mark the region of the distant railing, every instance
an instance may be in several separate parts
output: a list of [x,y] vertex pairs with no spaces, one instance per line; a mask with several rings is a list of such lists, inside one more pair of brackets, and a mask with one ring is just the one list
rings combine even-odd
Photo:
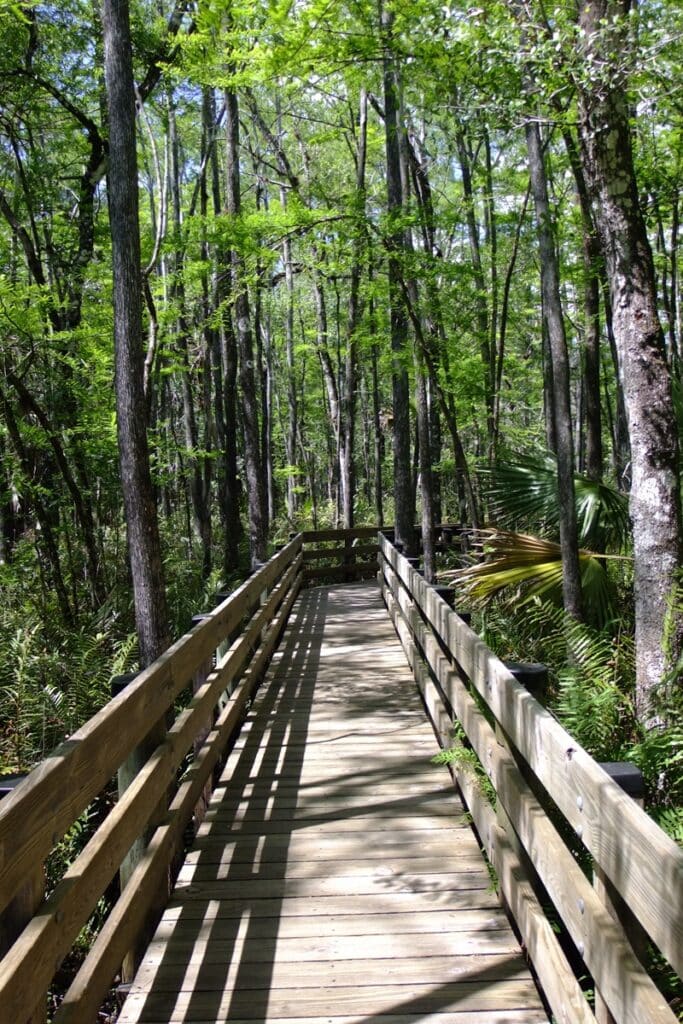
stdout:
[[[149,925],[150,914],[162,908],[169,892],[169,879],[182,847],[183,834],[191,822],[201,818],[212,779],[246,713],[248,703],[278,641],[302,580],[302,538],[298,535],[151,665],[129,682],[113,700],[46,758],[0,804],[0,931],[5,945],[0,971],[0,1024],[37,1024],[46,1017],[46,997],[51,981],[121,866],[128,865],[127,881],[53,1019],[61,1024],[88,1024],[94,1020],[116,973]],[[98,795],[110,787],[117,775],[128,775],[127,787],[46,901],[42,897],[44,863],[57,844]],[[151,837],[132,864],[129,853],[143,835]],[[132,757],[136,762],[135,771],[125,771]]]
[[301,535],[303,543],[303,575],[304,583],[319,582],[351,582],[376,577],[378,565],[378,539],[377,527],[361,527],[347,530],[331,529],[312,531],[304,531]]
[[[496,872],[500,893],[516,922],[556,1021],[574,1024],[675,1024],[676,1018],[637,957],[647,936],[680,975],[683,970],[683,852],[575,741],[422,577],[385,537],[381,536],[379,583],[441,744],[451,749],[456,719],[495,791],[494,808],[468,758],[453,758],[452,768],[488,858]],[[577,980],[577,974],[545,908],[551,902],[575,948],[570,955],[583,962],[595,985],[595,1014]],[[588,879],[566,841],[568,836],[584,846],[593,863],[593,879]]]
[[[311,531],[304,531],[301,535],[303,543],[303,583],[324,582],[353,582],[376,577],[379,563],[379,529],[375,526],[346,529],[330,529]],[[460,543],[462,528],[459,524],[444,523],[434,526],[434,535],[437,548],[442,551]],[[382,536],[393,538],[393,526],[382,530]],[[415,536],[419,538],[420,528],[415,526]]]

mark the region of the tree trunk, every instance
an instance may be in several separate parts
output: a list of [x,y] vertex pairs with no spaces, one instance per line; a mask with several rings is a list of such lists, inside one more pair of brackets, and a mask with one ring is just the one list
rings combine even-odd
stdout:
[[583,396],[583,422],[585,426],[585,450],[584,471],[591,480],[601,481],[603,476],[603,464],[600,367],[600,249],[594,223],[585,179],[575,138],[568,128],[563,128],[562,133],[575,181],[582,222],[583,264],[583,290],[584,326],[582,392]]
[[[243,258],[237,249],[233,249],[231,258],[232,270],[233,302],[239,359],[239,378],[241,387],[244,436],[244,453],[251,557],[253,561],[264,561],[267,555],[267,518],[263,474],[261,464],[257,398],[249,299]],[[239,120],[238,94],[229,88],[225,93],[226,115],[226,205],[229,216],[238,217],[241,211]]]
[[484,388],[486,411],[488,456],[492,456],[494,432],[494,398],[495,370],[492,358],[491,333],[487,303],[488,288],[486,284],[479,241],[479,227],[476,217],[475,200],[472,179],[471,159],[464,129],[459,124],[456,130],[456,143],[461,172],[472,267],[475,286],[475,304],[477,329],[484,380]]
[[634,544],[634,589],[636,624],[636,710],[644,723],[653,713],[653,695],[683,647],[683,617],[678,613],[676,622],[670,623],[670,603],[681,559],[681,523],[678,437],[663,332],[658,317],[654,266],[638,196],[624,78],[615,67],[607,79],[603,68],[612,68],[615,54],[621,55],[628,44],[625,22],[630,4],[607,0],[588,0],[581,9],[580,20],[587,71],[595,70],[595,82],[586,74],[579,93],[581,154],[603,252],[610,293],[613,328],[629,430],[632,478],[630,504]]
[[176,329],[175,334],[180,365],[184,439],[188,464],[188,480],[192,511],[192,525],[202,549],[202,575],[205,580],[211,572],[211,515],[208,496],[205,492],[204,466],[197,453],[199,446],[188,348],[190,329],[188,320],[184,276],[184,255],[181,238],[182,226],[182,216],[180,186],[180,160],[174,101],[171,95],[168,102],[168,124],[170,148],[170,183],[171,203],[176,249],[172,256],[172,281],[170,294],[177,311]]
[[395,541],[403,545],[407,554],[414,551],[414,512],[410,454],[409,378],[406,363],[406,352],[408,340],[408,319],[402,295],[402,274],[401,257],[405,248],[404,229],[395,223],[400,219],[403,206],[399,138],[399,87],[392,46],[393,13],[382,7],[381,20],[384,52],[383,61],[383,77],[385,116],[385,140],[387,175],[387,208],[390,226],[387,240],[391,344],[393,360],[392,372],[395,529]]
[[109,158],[108,191],[114,286],[115,381],[120,471],[127,526],[129,556],[132,574],[136,623],[139,641],[141,664],[146,666],[156,659],[168,646],[168,624],[157,516],[149,467],[143,381],[142,291],[140,259],[134,89],[128,6],[126,0],[103,0],[105,67],[109,120]]
[[421,529],[424,573],[425,580],[429,583],[435,583],[434,518],[434,494],[431,455],[432,457],[426,369],[418,349],[416,355],[416,390],[417,424],[419,448],[420,499],[421,509]]
[[525,127],[532,192],[534,198],[541,270],[541,283],[543,310],[552,361],[552,407],[558,471],[558,485],[560,512],[560,539],[562,554],[564,607],[574,618],[581,618],[581,584],[578,553],[578,540],[574,484],[574,462],[568,355],[560,295],[558,265],[552,226],[544,160],[539,127],[537,121],[528,120]]
[[[381,401],[379,381],[379,346],[375,340],[371,348],[372,400],[372,407],[374,438],[374,474],[373,485],[375,512],[378,526],[382,527],[384,523],[383,494],[383,465],[385,448],[381,409]],[[369,318],[370,336],[376,340],[376,314],[374,301],[371,297],[369,308]],[[372,267],[370,273],[372,277]]]
[[345,390],[343,398],[343,421],[340,451],[340,463],[343,509],[343,527],[349,529],[354,525],[355,472],[354,457],[357,374],[357,333],[361,317],[360,283],[365,235],[365,180],[367,125],[367,93],[363,87],[360,94],[356,159],[356,222],[353,226],[353,248],[348,313],[345,368]]

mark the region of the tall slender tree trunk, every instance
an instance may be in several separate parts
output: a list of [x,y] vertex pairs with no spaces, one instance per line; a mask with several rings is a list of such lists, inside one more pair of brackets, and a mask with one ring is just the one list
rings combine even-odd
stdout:
[[[227,308],[229,301],[229,285],[225,276],[214,271],[209,279],[208,273],[203,273],[202,282],[204,305],[204,334],[210,357],[213,411],[218,452],[216,463],[216,481],[218,505],[223,535],[223,573],[226,580],[237,566],[239,559],[239,542],[242,532],[240,517],[237,472],[236,419],[236,357],[231,318]],[[207,180],[211,188],[202,187],[200,198],[202,214],[206,217],[210,204],[214,214],[218,216],[222,209],[218,155],[214,140],[216,115],[214,91],[208,87],[203,90],[202,116],[203,124],[203,157],[209,161]],[[204,238],[201,251],[205,264],[224,266],[228,259],[225,254],[212,252]],[[223,310],[219,327],[215,322],[215,314],[218,309]]]
[[[612,322],[628,422],[632,476],[630,504],[634,544],[634,589],[636,624],[636,709],[641,720],[648,721],[653,712],[652,696],[683,647],[683,616],[670,608],[681,560],[680,462],[671,383],[663,332],[658,317],[654,266],[638,196],[624,76],[614,65],[628,46],[626,19],[630,5],[629,0],[587,0],[580,13],[585,62],[589,73],[581,82],[579,105],[581,154],[605,261],[612,311]],[[603,69],[614,68],[608,78]]]
[[435,579],[434,518],[434,493],[431,456],[432,452],[427,382],[427,371],[418,347],[416,354],[416,413],[419,449],[420,501],[422,547],[424,575],[427,582],[433,583]]
[[414,494],[412,486],[410,451],[410,396],[407,364],[408,330],[408,319],[402,294],[402,269],[401,260],[405,245],[404,230],[398,223],[403,208],[399,132],[399,85],[395,59],[392,48],[393,12],[381,6],[380,14],[383,43],[383,78],[385,119],[385,142],[387,177],[387,208],[390,222],[389,235],[387,239],[391,345],[393,359],[392,372],[395,530],[395,539],[411,554],[414,549]]
[[[233,303],[239,359],[239,378],[241,386],[245,468],[251,557],[253,562],[265,560],[267,552],[267,518],[264,481],[261,463],[257,397],[249,298],[243,256],[234,248],[231,257],[232,271]],[[239,108],[237,94],[232,88],[225,91],[226,119],[226,206],[229,216],[238,217],[241,211],[241,191],[239,161],[240,153],[239,130]]]
[[[379,347],[376,341],[372,344],[371,353],[372,397],[372,411],[374,435],[373,484],[374,501],[377,524],[381,528],[384,524],[383,485],[383,464],[385,449],[381,410],[381,401],[379,379]],[[369,323],[371,337],[376,338],[376,313],[374,301],[371,297],[369,305]],[[369,274],[372,281],[372,266]]]
[[574,458],[568,354],[560,294],[558,265],[551,217],[543,152],[539,127],[536,121],[528,120],[525,127],[532,193],[534,198],[541,269],[541,283],[543,310],[552,361],[552,403],[558,474],[558,493],[560,509],[560,539],[562,554],[564,607],[575,618],[581,618],[581,584],[578,551],[578,539],[574,485]]
[[127,527],[129,556],[132,573],[135,613],[142,665],[148,665],[158,657],[168,645],[168,626],[162,561],[156,510],[149,466],[143,381],[142,284],[140,259],[134,89],[128,6],[126,0],[103,0],[105,67],[109,121],[109,156],[108,195],[113,264],[114,304],[115,379],[120,470]]
[[460,124],[456,130],[456,143],[461,172],[472,267],[476,292],[475,303],[477,329],[484,380],[484,388],[486,411],[488,458],[492,456],[494,435],[494,402],[495,368],[492,357],[491,332],[487,302],[488,289],[486,283],[480,247],[480,229],[477,221],[470,152],[464,129]]
[[358,133],[356,152],[356,212],[357,220],[353,228],[354,232],[346,344],[345,371],[345,389],[343,403],[343,420],[340,450],[340,462],[343,508],[343,526],[349,530],[354,524],[355,470],[354,457],[357,377],[357,333],[361,317],[360,285],[365,235],[365,177],[367,141],[367,91],[362,87],[359,102]]
[[587,476],[594,481],[602,481],[603,471],[602,422],[601,409],[600,318],[600,249],[594,223],[585,179],[575,138],[568,128],[563,128],[562,133],[575,181],[582,222],[583,287],[583,327],[584,331],[582,369],[583,421],[585,428],[585,449],[584,468]]
[[176,341],[181,367],[181,386],[183,417],[183,428],[188,466],[188,480],[192,511],[193,528],[201,546],[203,578],[208,578],[211,570],[211,515],[208,496],[205,492],[204,466],[197,452],[199,447],[197,423],[188,349],[190,330],[188,319],[184,277],[184,254],[181,237],[182,229],[182,209],[180,187],[180,164],[179,145],[173,96],[168,97],[168,119],[170,142],[170,165],[169,169],[172,216],[177,247],[172,260],[172,279],[170,294],[177,308]]

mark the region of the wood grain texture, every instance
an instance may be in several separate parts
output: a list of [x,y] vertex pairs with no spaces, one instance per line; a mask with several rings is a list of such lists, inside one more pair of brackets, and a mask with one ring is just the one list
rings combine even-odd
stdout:
[[491,889],[489,876],[447,771],[430,763],[437,747],[408,668],[375,585],[311,589],[300,594],[279,649],[228,762],[167,909],[120,1016],[120,1024],[230,1021],[350,1024],[381,1016],[382,1024],[504,1024],[538,1024],[548,1020],[515,939]]
[[[201,793],[243,716],[243,709],[261,678],[261,673],[281,634],[300,585],[300,576],[290,577],[289,569],[277,585],[263,611],[272,603],[271,612],[279,604],[278,610],[238,687],[227,701],[213,727],[198,750],[174,797],[165,820],[156,831],[122,894],[109,915],[82,966],[78,972],[54,1018],[55,1024],[80,1024],[84,1020],[94,1018],[123,955],[139,932],[149,901],[149,894],[168,871],[169,862],[179,847],[181,837]],[[220,665],[214,675],[220,676]]]
[[65,832],[116,772],[120,764],[149,731],[150,723],[156,721],[190,682],[195,672],[213,653],[220,641],[257,605],[260,592],[274,584],[301,551],[301,539],[297,538],[284,548],[194,629],[176,642],[156,661],[34,769],[0,805],[0,909],[8,904],[21,884],[47,856]]
[[[616,1019],[626,1024],[637,1024],[644,1020],[659,1024],[674,1024],[674,1015],[636,958],[620,926],[604,909],[544,810],[529,789],[503,733],[495,734],[464,684],[459,667],[446,658],[392,567],[386,563],[383,570],[386,595],[393,617],[437,732],[443,732],[446,744],[450,733],[450,706],[460,722],[496,790],[498,798],[497,820],[461,772],[456,772],[488,855],[496,869],[503,891],[532,954],[548,998],[558,1019],[564,1019],[571,1006],[569,1019],[578,1021],[587,1011],[571,971],[541,919],[542,914],[528,883],[538,874],[582,954],[587,967],[605,993]],[[428,616],[433,623],[438,616],[433,608]],[[413,571],[401,564],[403,576]],[[424,608],[436,597],[430,592]],[[430,664],[431,674],[427,671],[422,655]]]
[[683,851],[655,823],[600,767],[546,709],[537,702],[481,640],[437,595],[392,547],[382,543],[382,553],[393,571],[414,595],[423,612],[494,715],[508,738],[516,747],[648,934],[679,974],[683,974]]

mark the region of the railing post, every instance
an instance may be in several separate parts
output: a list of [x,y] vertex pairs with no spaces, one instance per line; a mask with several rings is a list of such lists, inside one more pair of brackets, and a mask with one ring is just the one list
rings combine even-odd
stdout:
[[[645,964],[648,947],[648,937],[633,914],[597,863],[593,865],[593,886],[602,903],[614,918],[620,922],[637,958]],[[642,773],[635,765],[629,762],[603,762],[600,766],[621,789],[635,800],[641,808],[644,804],[644,781]],[[596,1024],[617,1024],[596,985],[595,996],[595,1012]]]
[[[20,887],[13,898],[0,915],[0,959],[5,955],[34,915],[43,900],[45,891],[45,875],[44,866],[41,861],[31,875]],[[47,993],[43,993],[41,1000],[30,1013],[16,1024],[45,1024],[47,1012]],[[0,777],[0,800],[7,795],[26,777],[25,773]],[[35,994],[31,992],[27,997],[27,1005]]]
[[[544,697],[547,689],[548,669],[543,663],[532,663],[504,662],[505,666],[518,682],[524,686],[539,701]],[[498,744],[504,747],[517,763],[520,771],[538,799],[542,802],[543,795],[533,773],[523,758],[517,751],[513,743],[509,739],[496,718],[494,730]],[[498,823],[509,836],[514,835],[514,826],[510,820],[499,798],[496,802],[496,816]],[[514,916],[500,888],[499,897],[501,904],[507,912]]]
[[[194,809],[193,822],[195,833],[205,816],[213,789],[212,778],[208,778],[202,793]],[[213,666],[213,659],[210,655],[197,668],[193,676],[192,683],[193,696],[205,684]],[[207,721],[193,741],[193,752],[196,757],[211,729],[213,722]],[[192,616],[192,624],[193,628],[209,617],[210,613],[200,613]]]
[[[263,608],[267,602],[268,598],[268,589],[266,588],[260,592],[259,599],[259,607]],[[252,573],[256,574],[263,568],[266,563],[261,561],[254,560],[252,564]],[[267,634],[267,625],[265,625],[260,634],[260,642],[264,641]]]
[[455,588],[453,587],[441,585],[434,585],[433,589],[451,609],[455,610],[455,599],[456,595]]
[[523,685],[539,703],[544,703],[546,698],[548,682],[548,667],[541,663],[522,663],[509,661],[504,663],[506,667],[519,683]]
[[352,582],[355,578],[355,553],[353,547],[353,538],[345,531],[344,538],[343,566],[345,570],[344,577],[346,582]]
[[[232,640],[231,635],[227,635],[219,644],[216,651],[216,658],[218,662],[228,651]],[[218,591],[215,596],[214,602],[217,607],[230,597],[231,592],[227,591]]]
[[[167,716],[162,716],[139,745],[133,749],[118,769],[117,778],[119,800],[134,780],[157,746],[164,741],[167,730]],[[135,840],[119,868],[120,889],[124,889],[137,865],[142,858],[150,839],[166,812],[168,800],[162,799],[141,835]],[[132,981],[140,961],[151,937],[152,928],[151,919],[165,904],[168,896],[169,886],[167,881],[160,888],[157,898],[150,909],[150,924],[138,938],[136,945],[125,955],[121,971],[121,979],[124,986]],[[114,698],[137,677],[137,672],[113,677],[111,683],[111,693]]]

